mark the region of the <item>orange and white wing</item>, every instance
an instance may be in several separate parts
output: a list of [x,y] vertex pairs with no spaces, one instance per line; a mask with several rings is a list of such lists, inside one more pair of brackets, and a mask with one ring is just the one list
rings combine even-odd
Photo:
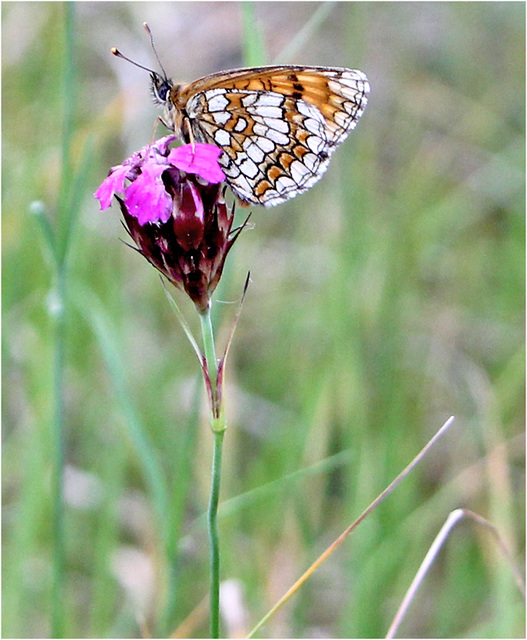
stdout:
[[249,203],[270,206],[276,205],[306,190],[319,180],[327,168],[332,153],[356,125],[366,106],[369,86],[366,76],[360,71],[340,68],[332,69],[321,67],[264,67],[214,74],[185,87],[186,98],[185,111],[197,141],[217,144],[224,152],[219,159],[232,189],[240,199]]

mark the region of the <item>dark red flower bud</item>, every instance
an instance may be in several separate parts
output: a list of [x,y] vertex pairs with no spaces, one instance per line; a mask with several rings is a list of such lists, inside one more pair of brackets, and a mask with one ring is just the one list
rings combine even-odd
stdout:
[[[190,296],[199,312],[203,312],[208,308],[211,295],[219,282],[226,257],[238,233],[231,234],[235,207],[228,211],[224,198],[224,189],[221,184],[223,174],[217,162],[218,149],[210,145],[190,145],[169,151],[167,137],[135,154],[121,165],[115,167],[96,193],[103,208],[107,207],[116,191],[124,192],[124,198],[117,196],[128,232],[141,254],[172,283]],[[125,180],[131,183],[125,187]]]

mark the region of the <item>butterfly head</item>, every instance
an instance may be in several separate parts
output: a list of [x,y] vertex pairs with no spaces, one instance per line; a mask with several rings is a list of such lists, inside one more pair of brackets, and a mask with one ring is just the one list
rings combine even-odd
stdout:
[[173,90],[177,90],[178,87],[174,87],[174,83],[167,75],[161,63],[155,47],[151,31],[147,24],[143,22],[143,25],[150,37],[152,48],[161,69],[160,73],[134,61],[124,55],[117,48],[112,48],[111,52],[116,56],[124,59],[136,66],[149,72],[151,80],[151,91],[155,103],[164,108],[164,118],[163,122],[168,128],[173,129],[174,127],[168,125],[167,122],[173,122],[174,101],[171,97]]
[[151,80],[151,89],[153,97],[155,103],[166,108],[170,105],[170,94],[173,84],[172,80],[152,70],[150,74]]
[[183,85],[175,85],[172,80],[167,77],[156,72],[151,72],[151,90],[155,104],[163,108],[163,116],[159,118],[163,124],[178,136],[181,134],[182,116],[178,109],[175,106],[175,100],[180,88]]

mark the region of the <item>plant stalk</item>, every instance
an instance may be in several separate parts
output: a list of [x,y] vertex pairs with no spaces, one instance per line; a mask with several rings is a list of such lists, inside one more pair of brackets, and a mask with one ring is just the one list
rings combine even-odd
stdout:
[[53,571],[52,593],[51,638],[63,638],[65,633],[64,598],[65,566],[64,496],[64,377],[65,355],[65,316],[67,267],[66,260],[72,215],[67,202],[71,187],[72,177],[70,150],[73,128],[73,118],[74,102],[73,94],[74,76],[73,52],[74,48],[74,27],[75,9],[73,3],[69,2],[64,5],[64,28],[63,85],[64,107],[62,141],[62,172],[58,206],[59,212],[57,243],[51,248],[55,259],[56,279],[55,299],[50,300],[50,311],[55,320],[54,333],[54,347],[53,382],[54,403],[53,434],[55,450],[55,463],[53,471]]
[[224,431],[216,431],[214,434],[214,443],[211,490],[208,514],[208,525],[210,545],[210,560],[211,564],[210,585],[210,638],[219,638],[219,607],[220,585],[220,559],[219,536],[217,526],[217,513],[220,489],[222,449]]
[[53,570],[52,597],[51,638],[64,638],[64,613],[63,609],[64,595],[65,538],[64,527],[63,488],[64,456],[64,396],[63,392],[64,378],[64,359],[65,345],[64,341],[65,325],[64,313],[65,297],[65,276],[64,269],[59,266],[55,292],[56,299],[52,301],[55,324],[54,331],[54,364],[53,369],[54,403],[53,434],[55,454],[55,461],[53,472]]
[[211,315],[211,306],[209,305],[208,309],[204,312],[200,314],[201,327],[202,331],[203,347],[204,355],[207,365],[208,374],[210,379],[210,383],[212,388],[212,396],[214,400],[217,398],[217,388],[218,366],[216,355],[214,336]]
[[218,369],[211,316],[211,310],[210,306],[205,312],[200,314],[206,370],[209,377],[211,405],[210,409],[211,429],[214,435],[212,468],[211,491],[207,517],[210,546],[210,560],[211,564],[210,585],[210,638],[219,638],[220,559],[219,535],[217,525],[217,513],[219,501],[221,478],[221,467],[223,438],[226,427],[223,408],[220,404],[219,397],[224,395],[219,393],[218,384]]

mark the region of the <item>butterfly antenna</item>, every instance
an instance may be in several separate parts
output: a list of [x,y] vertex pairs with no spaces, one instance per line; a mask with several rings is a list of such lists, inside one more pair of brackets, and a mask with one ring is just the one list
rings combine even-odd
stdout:
[[117,57],[125,60],[137,67],[147,71],[152,74],[152,73],[156,73],[153,70],[134,61],[127,57],[118,50],[118,49],[114,47],[111,49],[111,53]]
[[151,46],[159,65],[165,79],[169,78],[168,77],[164,68],[162,64],[159,56],[156,49],[154,41],[153,34],[149,26],[145,21],[143,24],[144,28],[148,34],[150,38]]

